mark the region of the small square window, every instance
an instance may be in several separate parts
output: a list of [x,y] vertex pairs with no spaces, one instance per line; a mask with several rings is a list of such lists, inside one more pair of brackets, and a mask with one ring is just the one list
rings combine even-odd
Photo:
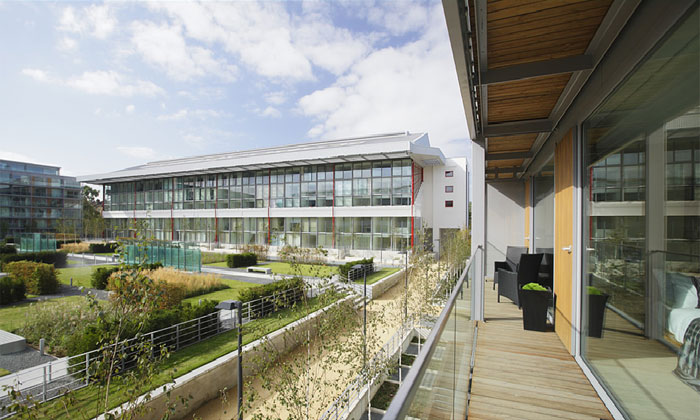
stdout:
[[453,206],[453,200],[446,200],[445,203],[445,207],[448,208],[452,208]]
[[445,193],[453,193],[454,191],[454,187],[450,185],[449,186],[445,186]]
[[454,172],[452,171],[445,171],[445,177],[452,177],[454,176]]

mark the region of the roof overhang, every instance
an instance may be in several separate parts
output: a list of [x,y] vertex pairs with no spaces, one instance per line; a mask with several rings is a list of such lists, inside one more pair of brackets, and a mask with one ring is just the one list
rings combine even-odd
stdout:
[[422,166],[440,165],[445,163],[445,158],[440,149],[431,147],[426,133],[411,134],[407,133],[394,133],[384,135],[320,142],[307,143],[246,151],[154,162],[114,172],[80,177],[78,181],[96,184],[101,184],[167,177],[247,171],[284,168],[294,166],[338,164],[377,160],[410,158]]

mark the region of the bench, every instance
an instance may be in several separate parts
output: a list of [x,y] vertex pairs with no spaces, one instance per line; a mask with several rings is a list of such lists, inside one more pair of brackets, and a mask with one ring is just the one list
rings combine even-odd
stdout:
[[260,272],[266,274],[272,274],[272,269],[268,267],[262,267],[250,266],[252,267],[247,267],[247,272]]

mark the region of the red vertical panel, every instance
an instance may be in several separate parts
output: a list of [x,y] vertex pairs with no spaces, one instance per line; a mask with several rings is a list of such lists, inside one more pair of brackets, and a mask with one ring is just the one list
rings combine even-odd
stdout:
[[171,218],[170,216],[171,222],[171,241],[174,241],[174,220],[173,213],[174,205],[175,185],[175,179],[173,176],[171,184]]
[[332,200],[332,245],[334,249],[336,245],[335,242],[335,218],[334,214],[335,200],[335,164],[332,165],[333,182],[333,186],[332,191],[333,191]]
[[268,231],[267,244],[269,245],[271,241],[271,222],[270,215],[271,193],[271,170],[268,170],[268,196],[267,209],[268,217],[267,215],[268,223]]
[[214,206],[215,214],[215,243],[219,244],[218,243],[218,217],[217,213],[218,205],[218,182],[219,178],[217,173],[216,175],[215,184],[215,208]]

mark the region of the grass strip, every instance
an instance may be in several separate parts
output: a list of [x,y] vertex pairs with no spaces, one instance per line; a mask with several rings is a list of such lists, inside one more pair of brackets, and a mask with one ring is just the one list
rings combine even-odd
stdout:
[[[382,279],[399,271],[399,268],[392,268],[386,267],[388,268],[382,268],[376,271],[367,277],[367,284],[372,284]],[[356,284],[363,284],[365,279],[360,279],[355,281]]]
[[2,368],[0,368],[0,377],[7,375],[11,373],[10,371]]
[[[176,378],[186,374],[193,370],[237,349],[237,332],[232,330],[190,346],[171,354],[170,358],[161,362],[157,370],[159,374],[151,378],[150,382],[139,387],[139,394],[156,389],[170,382],[172,378]],[[97,386],[91,385],[73,392],[69,397],[64,396],[43,404],[41,408],[43,414],[52,419],[68,419],[84,417],[93,417],[99,415],[94,409],[98,400],[104,399],[104,394],[100,393]],[[335,296],[331,299],[322,299],[318,297],[309,300],[308,308],[301,306],[286,309],[278,312],[268,317],[253,321],[244,325],[243,344],[248,344],[297,320],[338,300],[341,296]],[[109,408],[112,409],[127,401],[126,386],[116,377],[110,387],[110,401]],[[66,409],[63,403],[71,405]],[[76,415],[81,412],[84,416]]]
[[91,288],[91,277],[93,270],[97,267],[104,267],[107,265],[95,265],[91,266],[62,268],[56,270],[58,279],[60,283],[68,285],[70,284],[70,279],[73,278],[73,286]]
[[69,297],[56,298],[38,302],[28,302],[7,306],[0,307],[0,329],[12,332],[23,326],[27,319],[31,315],[28,310],[30,305],[52,305],[50,306],[77,303],[86,298],[83,296],[67,296]]
[[283,262],[270,262],[265,264],[260,264],[257,266],[271,268],[274,274],[295,275],[299,275],[311,277],[327,278],[337,273],[337,267],[333,266],[309,264],[297,264],[295,268],[291,264]]
[[183,301],[193,305],[197,305],[200,299],[205,300],[205,299],[218,301],[229,300],[237,300],[241,291],[248,288],[258,286],[258,284],[250,283],[223,278],[220,278],[219,281],[229,287],[228,288],[184,299]]

